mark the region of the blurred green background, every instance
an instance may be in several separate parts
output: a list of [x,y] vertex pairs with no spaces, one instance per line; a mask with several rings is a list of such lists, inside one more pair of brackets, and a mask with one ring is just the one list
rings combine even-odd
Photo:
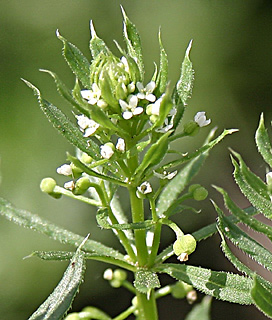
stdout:
[[[148,81],[153,71],[153,62],[159,59],[158,31],[161,26],[162,39],[170,61],[170,78],[173,84],[178,78],[184,53],[190,39],[194,40],[191,56],[196,72],[196,77],[193,97],[189,104],[185,118],[190,120],[197,111],[206,111],[214,126],[218,125],[218,133],[225,128],[239,128],[240,132],[228,138],[213,150],[197,181],[209,189],[210,197],[220,202],[220,198],[209,185],[214,184],[224,187],[242,207],[248,206],[233,182],[228,147],[239,150],[253,171],[263,177],[265,168],[256,150],[253,139],[260,114],[263,110],[268,124],[271,119],[272,91],[272,2],[252,0],[247,1],[177,0],[166,1],[158,0],[140,1],[86,0],[48,0],[44,1],[30,0],[1,0],[0,5],[0,133],[1,181],[0,194],[18,207],[26,209],[75,232],[85,235],[90,232],[92,238],[119,247],[109,231],[101,231],[96,225],[94,211],[84,205],[68,199],[55,200],[41,193],[39,189],[40,180],[49,175],[63,181],[55,172],[56,167],[65,162],[65,152],[74,150],[50,125],[39,109],[31,92],[19,78],[25,78],[39,87],[46,98],[61,107],[69,113],[69,109],[57,95],[53,81],[47,74],[39,73],[38,68],[53,70],[71,87],[74,79],[61,55],[61,43],[55,36],[56,28],[70,41],[78,46],[88,57],[89,21],[93,19],[97,33],[115,51],[112,39],[122,42],[122,22],[119,4],[123,5],[129,17],[136,25],[141,35],[146,65],[146,80]],[[0,223],[0,316],[1,320],[26,319],[51,292],[68,264],[61,262],[43,262],[35,258],[21,260],[35,250],[69,249],[43,236],[21,228],[1,218]],[[103,264],[89,262],[85,281],[73,305],[75,311],[87,305],[103,306],[113,316],[129,305],[130,297],[124,290],[114,291],[102,280]],[[219,247],[220,239],[216,236],[199,245],[199,250],[191,257],[191,263],[215,269],[234,270],[224,259]],[[263,315],[252,308],[213,301],[212,319],[265,319]],[[199,217],[188,213],[174,219],[188,232],[215,220],[216,215],[208,199]],[[181,300],[169,300],[165,298],[160,304],[161,319],[183,319],[183,314],[192,308]],[[180,147],[180,151],[185,152],[202,143],[204,136],[199,134],[199,139],[187,140]],[[174,240],[170,231],[163,238],[167,244]],[[203,204],[196,203],[198,209]],[[209,129],[202,130],[206,135]]]

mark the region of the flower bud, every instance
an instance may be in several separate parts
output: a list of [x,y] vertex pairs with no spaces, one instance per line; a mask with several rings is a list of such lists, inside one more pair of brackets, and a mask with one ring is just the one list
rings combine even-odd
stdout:
[[200,128],[198,124],[196,122],[191,120],[192,121],[190,121],[184,125],[184,133],[188,135],[189,136],[194,136],[199,132],[199,128]]
[[54,179],[50,178],[44,178],[41,182],[40,184],[40,188],[42,192],[46,193],[55,198],[58,199],[62,196],[60,195],[62,194],[54,192],[54,189],[56,185],[56,181]]
[[268,189],[268,190],[271,194],[272,190],[272,172],[268,172],[266,175],[266,181]]
[[190,234],[186,234],[177,238],[178,239],[174,242],[173,247],[174,253],[178,256],[181,261],[185,261],[188,259],[188,255],[195,251],[196,247],[196,241],[194,237]]
[[106,159],[110,159],[113,155],[114,154],[115,146],[114,147],[113,143],[109,142],[105,144],[100,147],[101,151],[101,156]]
[[208,195],[208,191],[205,188],[198,184],[193,184],[195,185],[191,185],[188,190],[191,194],[192,193],[193,198],[197,201],[205,200]]
[[90,180],[86,177],[82,177],[78,179],[75,184],[75,189],[74,187],[73,193],[76,195],[81,195],[85,193],[88,189],[90,186]]
[[192,291],[193,288],[192,285],[190,285],[182,281],[179,281],[175,283],[176,284],[172,286],[171,290],[171,294],[174,298],[179,299],[185,298],[188,293],[188,292]]

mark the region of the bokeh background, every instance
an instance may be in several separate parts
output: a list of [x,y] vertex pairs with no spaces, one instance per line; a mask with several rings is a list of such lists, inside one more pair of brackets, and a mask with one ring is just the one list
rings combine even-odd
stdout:
[[[159,59],[158,31],[161,27],[163,42],[170,61],[170,78],[173,84],[178,78],[182,59],[189,40],[193,39],[192,59],[196,73],[194,92],[184,119],[191,119],[197,111],[206,111],[214,126],[218,125],[218,133],[225,128],[240,128],[239,133],[229,137],[213,150],[197,181],[207,187],[211,197],[220,203],[221,199],[212,188],[211,183],[224,187],[243,208],[248,205],[233,182],[228,146],[240,152],[254,172],[264,177],[265,167],[256,150],[254,142],[254,133],[257,127],[260,113],[264,112],[267,125],[271,122],[272,111],[272,2],[252,0],[247,1],[235,0],[173,0],[169,1],[155,0],[122,1],[104,0],[48,0],[44,1],[30,0],[1,0],[0,5],[0,136],[1,177],[0,195],[18,207],[28,210],[82,235],[90,232],[92,238],[119,247],[109,231],[101,231],[96,225],[94,211],[85,205],[67,199],[55,200],[41,193],[39,189],[40,180],[48,175],[57,178],[60,184],[64,182],[55,172],[56,167],[64,163],[66,150],[73,152],[73,148],[53,129],[39,109],[31,92],[19,78],[25,78],[40,87],[45,97],[69,113],[69,108],[57,94],[52,80],[47,74],[39,73],[38,68],[53,70],[72,88],[74,78],[61,55],[61,43],[55,36],[56,29],[84,52],[88,58],[89,20],[93,20],[98,34],[115,51],[112,39],[122,42],[122,26],[120,4],[124,6],[131,20],[136,24],[141,35],[146,66],[146,82],[153,72],[153,62]],[[22,260],[34,250],[71,249],[30,231],[23,229],[1,218],[0,223],[0,316],[2,320],[26,319],[51,292],[67,266],[66,262],[45,262],[34,258]],[[78,311],[87,304],[102,307],[113,316],[129,305],[131,297],[126,291],[112,289],[102,279],[102,273],[106,266],[101,263],[88,262],[86,279],[73,305],[73,310]],[[235,271],[223,256],[217,235],[199,245],[199,250],[191,257],[191,263],[215,269]],[[263,315],[254,308],[213,301],[212,319],[266,319]],[[174,218],[188,233],[217,219],[213,208],[208,199],[204,204],[196,203],[197,208],[203,207],[200,216],[187,213]],[[159,305],[162,319],[182,319],[191,306],[182,301],[165,298]],[[182,153],[191,150],[202,143],[209,129],[205,127],[197,139],[183,141],[179,146]],[[172,234],[166,232],[163,239],[167,245],[174,240]]]

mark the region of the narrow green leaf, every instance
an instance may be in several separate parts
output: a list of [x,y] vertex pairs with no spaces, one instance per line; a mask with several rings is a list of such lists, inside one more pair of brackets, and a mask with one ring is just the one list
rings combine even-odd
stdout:
[[88,60],[81,52],[77,47],[69,42],[63,37],[60,34],[58,30],[57,31],[57,36],[63,43],[63,48],[62,52],[65,59],[72,71],[80,81],[85,88],[90,89],[91,89],[90,76],[90,65]]
[[[160,106],[160,111],[159,116],[157,121],[155,122],[154,127],[159,127],[163,126],[164,123],[173,106],[170,95],[169,87],[168,86],[165,93],[162,97],[161,103]],[[172,131],[171,132],[172,134]]]
[[121,7],[124,20],[124,26],[123,30],[124,38],[127,48],[129,54],[136,62],[138,66],[140,71],[141,81],[143,80],[144,70],[144,64],[143,60],[141,42],[139,34],[135,26],[128,18],[123,8]]
[[247,234],[225,217],[222,211],[218,207],[214,202],[213,204],[218,214],[218,226],[222,233],[235,245],[243,251],[258,263],[266,268],[270,271],[272,271],[272,254],[265,248],[256,241],[247,235]]
[[189,55],[191,48],[192,44],[192,40],[191,40],[186,50],[185,56],[182,65],[180,78],[177,83],[176,86],[177,93],[185,107],[187,104],[188,99],[191,97],[193,85],[194,77],[194,72],[193,68],[192,63],[190,60]]
[[101,52],[105,55],[111,54],[110,53],[110,51],[103,40],[98,37],[95,31],[92,21],[90,23],[91,38],[89,46],[93,59],[95,59]]
[[61,280],[57,286],[47,299],[28,320],[43,320],[47,319],[54,320],[58,320],[62,318],[69,309],[74,298],[79,289],[79,287],[83,280],[83,276],[85,271],[85,263],[84,252],[81,251],[81,245],[77,250],[72,259]]
[[[180,165],[190,160],[195,158],[204,153],[210,150],[224,138],[224,137],[238,131],[235,129],[227,129],[222,132],[218,137],[211,141],[210,140],[206,142],[205,143],[202,147],[195,151],[184,155],[179,159],[172,161],[166,164],[162,167],[162,170],[166,170],[173,167]],[[175,136],[169,138],[171,141],[175,140]],[[211,134],[212,134],[216,131],[212,129]]]
[[160,55],[160,65],[157,77],[155,83],[156,83],[156,87],[154,91],[154,94],[158,97],[159,97],[165,92],[168,81],[168,60],[167,55],[162,43],[161,36],[161,32],[159,32]]
[[168,138],[171,133],[170,131],[169,131],[164,134],[153,144],[151,146],[145,154],[143,159],[142,161],[135,171],[135,177],[138,175],[144,176],[143,175],[148,169],[150,169],[159,164],[164,157],[168,149]]
[[[71,245],[75,247],[78,247],[84,239],[82,236],[72,233],[72,232],[57,226],[44,219],[43,219],[36,215],[30,213],[24,210],[18,209],[11,205],[7,200],[0,198],[0,214],[9,220],[15,223],[20,226],[39,232],[45,235],[54,240],[56,240],[62,243]],[[117,251],[100,243],[93,240],[88,239],[83,246],[83,250],[120,259],[124,261],[124,256]]]
[[89,112],[87,108],[85,108],[75,100],[74,96],[71,93],[71,92],[59,78],[55,73],[48,70],[40,69],[40,71],[48,73],[54,80],[57,87],[57,90],[61,96],[67,100],[68,102],[82,113],[87,116],[89,116]]
[[256,305],[258,309],[264,313],[267,317],[272,318],[272,289],[268,290],[265,286],[264,287],[256,276],[254,279],[254,284],[251,290],[251,295],[255,305]]
[[238,275],[225,272],[219,272],[208,269],[182,264],[163,264],[156,267],[155,270],[162,273],[166,273],[172,277],[178,280],[183,281],[191,285],[198,290],[206,294],[214,297],[221,300],[236,303],[249,305],[253,303],[250,295],[250,291],[252,284],[252,279],[247,278],[243,276]]
[[158,217],[162,218],[170,216],[171,210],[167,211],[174,203],[180,194],[190,182],[194,176],[198,173],[208,154],[202,154],[195,159],[194,159],[185,166],[164,188],[161,193],[156,206],[157,213]]
[[96,160],[101,159],[100,150],[97,144],[93,140],[83,137],[82,133],[62,112],[62,111],[47,101],[43,99],[39,90],[29,82],[25,80],[23,80],[33,91],[38,100],[41,109],[52,124],[70,143]]
[[211,319],[210,316],[211,303],[212,299],[210,296],[205,296],[199,304],[196,304],[186,317],[185,320],[209,320]]
[[261,115],[259,125],[255,135],[255,139],[258,150],[268,165],[272,168],[272,149],[271,142],[268,135],[267,131],[264,124],[264,117],[262,113]]
[[161,287],[160,286],[160,283],[157,274],[149,270],[145,269],[140,269],[136,272],[135,276],[135,279],[134,284],[135,288],[142,293],[144,293],[148,294],[152,289]]
[[267,187],[265,183],[258,177],[248,169],[244,162],[239,154],[235,153],[235,155],[239,160],[240,165],[232,158],[232,162],[235,169],[233,174],[236,182],[238,185],[241,191],[257,210],[264,214],[267,218],[272,219],[272,204],[267,191]]
[[[43,260],[50,261],[63,261],[72,259],[74,252],[62,251],[34,251],[32,254],[24,258],[35,257],[37,257]],[[85,259],[89,259],[111,264],[120,267],[124,268],[131,271],[135,271],[135,266],[130,264],[124,260],[123,260],[106,255],[103,255],[95,253],[88,253],[84,252]]]
[[226,208],[242,222],[244,223],[252,229],[258,232],[260,232],[264,234],[270,238],[272,238],[272,227],[247,214],[244,210],[240,209],[230,198],[226,192],[221,188],[217,187],[214,186],[216,190],[222,194],[224,199],[224,201]]

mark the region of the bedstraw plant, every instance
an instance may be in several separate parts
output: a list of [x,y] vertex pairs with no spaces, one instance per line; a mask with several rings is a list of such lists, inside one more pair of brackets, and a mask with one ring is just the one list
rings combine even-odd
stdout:
[[[256,176],[247,168],[239,153],[232,151],[232,160],[235,168],[234,177],[241,190],[253,205],[245,211],[237,207],[222,188],[215,187],[223,196],[226,206],[233,215],[226,217],[221,209],[214,203],[218,216],[218,222],[187,235],[171,218],[174,214],[181,214],[185,210],[197,210],[185,204],[187,199],[202,201],[209,195],[203,186],[191,182],[197,174],[212,148],[225,137],[237,130],[225,130],[215,138],[215,129],[211,130],[203,145],[193,152],[182,153],[173,149],[172,142],[188,137],[193,138],[212,122],[201,109],[192,120],[184,122],[183,116],[192,93],[194,72],[190,58],[191,40],[186,50],[179,79],[173,87],[168,81],[168,59],[159,33],[160,60],[151,79],[146,79],[140,38],[136,28],[122,8],[125,49],[115,42],[120,55],[114,55],[102,39],[98,36],[91,21],[91,34],[90,47],[91,60],[87,59],[76,46],[72,44],[57,31],[56,35],[63,45],[62,54],[75,77],[75,84],[72,90],[68,89],[55,73],[47,70],[40,70],[52,76],[59,93],[71,107],[72,111],[68,116],[58,108],[43,98],[39,90],[27,80],[23,80],[33,91],[43,112],[58,132],[75,147],[75,155],[67,154],[65,163],[57,169],[57,173],[68,178],[63,187],[52,178],[42,179],[40,186],[42,191],[55,198],[68,197],[88,204],[97,208],[96,215],[97,224],[102,229],[110,229],[122,244],[122,252],[94,240],[90,235],[81,236],[53,224],[36,215],[17,209],[6,200],[0,199],[1,215],[18,224],[47,235],[51,238],[75,247],[75,252],[57,251],[36,251],[31,254],[45,260],[71,260],[63,276],[52,293],[30,317],[31,320],[44,319],[58,319],[75,320],[79,319],[122,320],[132,316],[139,320],[158,320],[157,300],[169,294],[178,299],[187,298],[190,304],[196,300],[196,290],[207,295],[200,304],[195,306],[185,319],[209,319],[210,297],[230,302],[248,305],[254,304],[272,319],[272,284],[249,269],[227,247],[226,237],[271,272],[272,256],[270,252],[240,229],[236,224],[241,222],[272,239],[272,228],[252,216],[260,212],[271,220],[272,174],[268,171],[266,183]],[[123,286],[135,295],[130,306],[118,315],[109,315],[94,307],[88,306],[80,312],[67,313],[83,279],[87,259],[96,260],[109,265],[104,272],[104,278],[115,288]],[[190,256],[197,248],[197,243],[208,237],[218,231],[222,238],[222,248],[227,257],[244,275],[216,271],[190,265]],[[268,166],[272,167],[271,146],[262,116],[256,136],[257,146]],[[162,225],[170,228],[177,238],[172,245],[164,248],[161,239]],[[129,197],[130,209],[124,211],[118,194],[120,188]],[[161,287],[159,274],[166,274],[174,279],[168,286]],[[127,272],[133,273],[133,283],[127,280]],[[176,263],[166,263],[171,256],[176,256]]]

